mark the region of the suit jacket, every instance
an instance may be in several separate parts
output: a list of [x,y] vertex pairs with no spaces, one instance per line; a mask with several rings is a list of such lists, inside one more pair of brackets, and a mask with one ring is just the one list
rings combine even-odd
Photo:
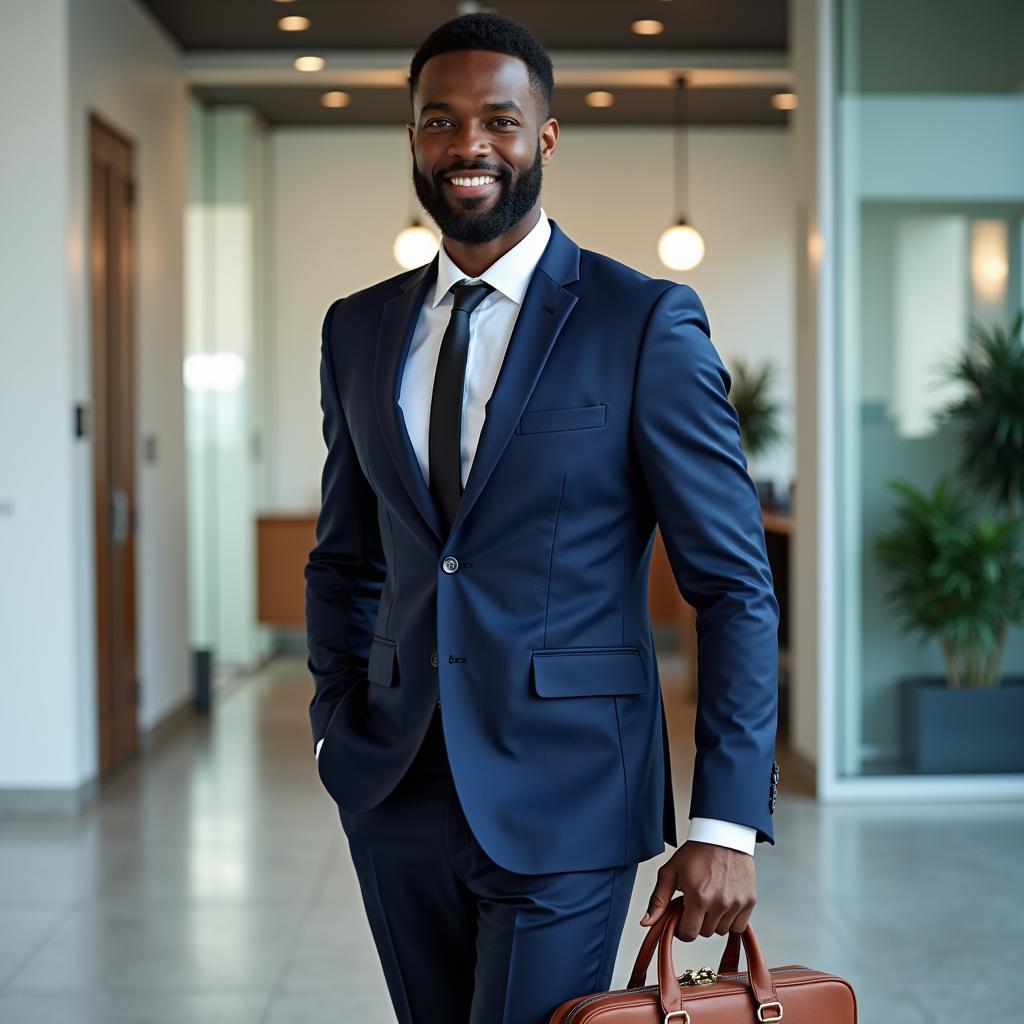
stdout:
[[597,869],[649,859],[677,842],[666,726],[648,606],[648,576],[655,526],[659,524],[677,586],[697,612],[698,657],[697,750],[689,814],[755,826],[758,841],[773,841],[778,616],[759,503],[742,453],[738,417],[727,397],[731,379],[713,344],[704,308],[692,287],[650,277],[574,243],[552,219],[552,234],[528,286],[492,396],[455,522],[446,536],[409,439],[398,401],[400,374],[423,299],[435,279],[437,260],[331,303],[323,323],[320,373],[323,434],[328,448],[315,541],[305,570],[308,664],[316,689],[309,707],[314,745],[324,737],[317,764],[322,783],[342,809],[363,813],[383,801],[409,767],[440,697],[445,740],[457,793],[478,843],[499,866],[525,873]]

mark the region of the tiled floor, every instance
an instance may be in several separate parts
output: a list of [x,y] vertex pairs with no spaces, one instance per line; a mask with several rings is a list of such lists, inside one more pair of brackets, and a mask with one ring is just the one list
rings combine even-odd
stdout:
[[[283,1024],[300,1021],[387,1024],[392,1014],[334,804],[320,786],[311,752],[306,706],[311,689],[301,658],[287,658],[222,696],[212,721],[198,720],[163,738],[141,761],[105,789],[99,803],[75,820],[0,820],[0,1020],[5,1024]],[[777,846],[757,848],[760,901],[753,922],[770,963],[804,963],[848,976],[857,989],[862,1024],[913,1024],[954,1020],[974,1024],[1017,1019],[1021,1000],[1019,963],[1024,952],[1024,810],[1020,805],[824,808],[786,787],[785,775],[776,814]],[[612,984],[624,985],[644,930],[638,924],[665,853],[641,866]],[[685,825],[692,710],[669,696],[679,823]],[[676,946],[677,966],[716,965],[722,938]]]

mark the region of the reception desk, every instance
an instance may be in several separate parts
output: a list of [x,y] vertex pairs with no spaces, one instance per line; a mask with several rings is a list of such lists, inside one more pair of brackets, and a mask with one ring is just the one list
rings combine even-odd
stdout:
[[316,514],[281,514],[263,514],[257,518],[257,558],[258,620],[261,625],[292,629],[305,627],[304,594],[305,586],[304,569],[309,553],[316,541],[315,534]]

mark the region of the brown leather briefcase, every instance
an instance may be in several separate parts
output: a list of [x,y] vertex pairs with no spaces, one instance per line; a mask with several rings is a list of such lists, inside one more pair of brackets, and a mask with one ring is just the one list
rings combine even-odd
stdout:
[[[553,1011],[548,1024],[747,1024],[785,1021],[789,1024],[856,1024],[856,999],[851,985],[843,978],[799,965],[767,968],[750,924],[742,933],[731,933],[717,973],[708,966],[676,976],[671,949],[684,898],[681,894],[670,902],[661,920],[646,933],[626,988],[594,993],[566,1000]],[[644,985],[647,969],[657,945],[658,984]],[[740,944],[746,955],[747,971],[738,971]]]

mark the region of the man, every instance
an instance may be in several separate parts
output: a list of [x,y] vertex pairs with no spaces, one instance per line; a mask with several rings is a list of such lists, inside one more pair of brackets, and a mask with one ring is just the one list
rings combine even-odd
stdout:
[[687,895],[680,939],[744,929],[755,901],[754,843],[772,840],[778,618],[757,498],[741,449],[738,419],[728,399],[729,377],[712,343],[704,307],[691,287],[649,277],[573,243],[539,205],[541,174],[556,150],[560,126],[550,113],[551,61],[526,29],[498,16],[477,13],[452,20],[432,33],[412,59],[410,143],[417,196],[444,233],[442,249],[431,263],[333,302],[322,325],[321,384],[326,459],[316,543],[306,568],[309,665],[316,687],[309,711],[320,779],[336,801],[395,1011],[399,1021],[543,1024],[560,1001],[609,986],[638,863],[677,843],[665,723],[647,601],[648,568],[655,526],[659,523],[679,590],[696,609],[699,655],[697,746],[689,838],[662,867],[643,924],[656,922],[676,890]]

